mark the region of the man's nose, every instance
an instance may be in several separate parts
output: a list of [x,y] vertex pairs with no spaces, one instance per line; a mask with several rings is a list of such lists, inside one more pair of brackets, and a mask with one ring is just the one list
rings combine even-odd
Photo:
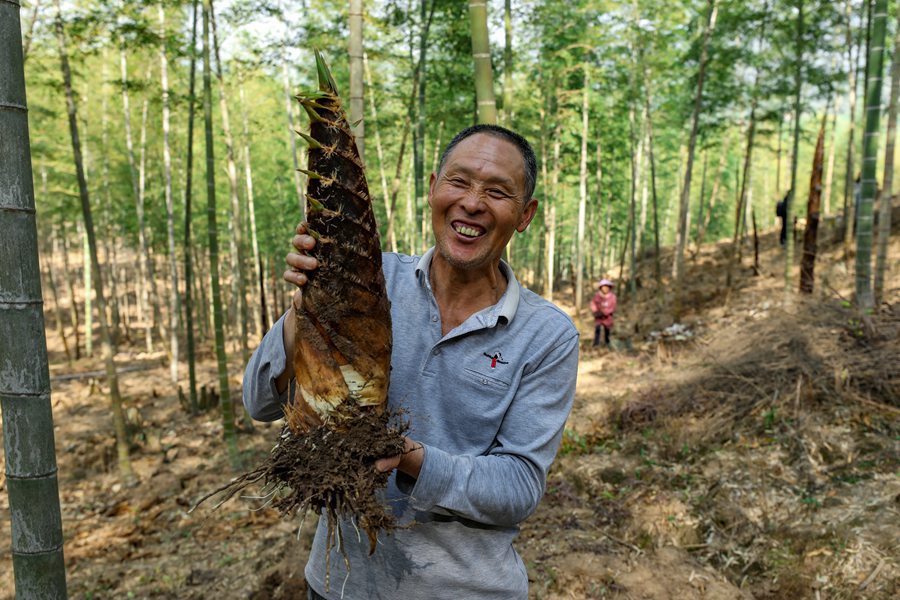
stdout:
[[484,208],[484,194],[480,189],[472,188],[467,190],[461,201],[461,207],[469,213],[476,213],[482,211]]

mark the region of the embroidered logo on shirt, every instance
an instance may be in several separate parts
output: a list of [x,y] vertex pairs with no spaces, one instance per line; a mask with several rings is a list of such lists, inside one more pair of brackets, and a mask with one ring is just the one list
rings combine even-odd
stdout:
[[496,352],[492,355],[487,353],[483,353],[483,355],[491,360],[491,368],[495,369],[498,363],[501,364],[508,364],[508,361],[504,361],[500,352]]

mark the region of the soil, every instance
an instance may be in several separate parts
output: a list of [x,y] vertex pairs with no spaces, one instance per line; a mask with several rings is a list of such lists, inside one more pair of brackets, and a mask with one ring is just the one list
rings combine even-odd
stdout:
[[[774,231],[762,237],[759,275],[744,267],[729,298],[724,287],[727,244],[709,244],[687,262],[686,315],[674,328],[668,304],[655,298],[650,258],[636,296],[621,292],[612,351],[583,350],[575,405],[541,506],[523,525],[517,548],[528,567],[532,599],[595,598],[632,599],[770,599],[897,598],[900,588],[900,271],[892,272],[885,304],[864,318],[850,306],[852,283],[838,246],[821,245],[815,295],[784,304],[782,255]],[[169,381],[164,355],[125,349],[116,357],[120,367],[139,367],[120,378],[135,441],[131,453],[138,484],[125,486],[117,477],[112,425],[102,375],[71,376],[103,370],[99,356],[66,364],[47,310],[56,442],[69,594],[71,598],[304,598],[303,569],[316,519],[283,518],[261,498],[235,498],[215,510],[205,505],[189,513],[199,499],[232,477],[218,412],[187,415]],[[238,409],[241,427],[238,444],[247,469],[262,463],[279,437],[281,424],[252,423]],[[14,597],[8,522],[0,528],[0,600]],[[216,381],[214,356],[200,356],[199,381],[210,386]],[[242,366],[238,348],[231,348],[231,386],[239,391]],[[0,520],[10,519],[4,480],[0,478]],[[575,319],[588,344],[593,330],[585,314]],[[555,299],[572,313],[571,291],[564,288]],[[900,259],[900,237],[895,233],[890,253],[894,266]]]

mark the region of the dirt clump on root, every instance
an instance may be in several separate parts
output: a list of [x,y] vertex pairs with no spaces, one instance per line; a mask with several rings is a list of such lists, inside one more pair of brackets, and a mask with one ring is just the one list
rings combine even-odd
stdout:
[[341,419],[339,429],[328,423],[316,426],[305,432],[296,433],[286,426],[282,429],[279,440],[261,465],[201,499],[198,505],[214,495],[224,493],[216,508],[252,485],[261,484],[260,492],[251,497],[263,499],[263,505],[277,509],[282,517],[292,517],[310,510],[325,515],[328,523],[329,549],[336,545],[342,549],[340,523],[344,519],[368,534],[370,554],[375,550],[378,531],[389,533],[397,528],[396,520],[379,500],[379,492],[386,487],[390,473],[377,471],[373,463],[379,458],[401,454],[404,446],[403,436],[409,427],[398,414],[353,406],[359,414]]

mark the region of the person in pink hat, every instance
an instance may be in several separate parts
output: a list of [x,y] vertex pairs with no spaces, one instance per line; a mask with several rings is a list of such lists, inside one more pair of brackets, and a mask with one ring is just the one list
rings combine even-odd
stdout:
[[609,349],[610,343],[610,332],[613,326],[613,317],[617,304],[617,298],[614,292],[612,291],[613,285],[611,281],[607,279],[603,279],[597,283],[598,289],[591,302],[591,310],[595,320],[595,333],[593,343],[593,347],[599,347],[601,340],[601,334],[604,341],[604,345]]

